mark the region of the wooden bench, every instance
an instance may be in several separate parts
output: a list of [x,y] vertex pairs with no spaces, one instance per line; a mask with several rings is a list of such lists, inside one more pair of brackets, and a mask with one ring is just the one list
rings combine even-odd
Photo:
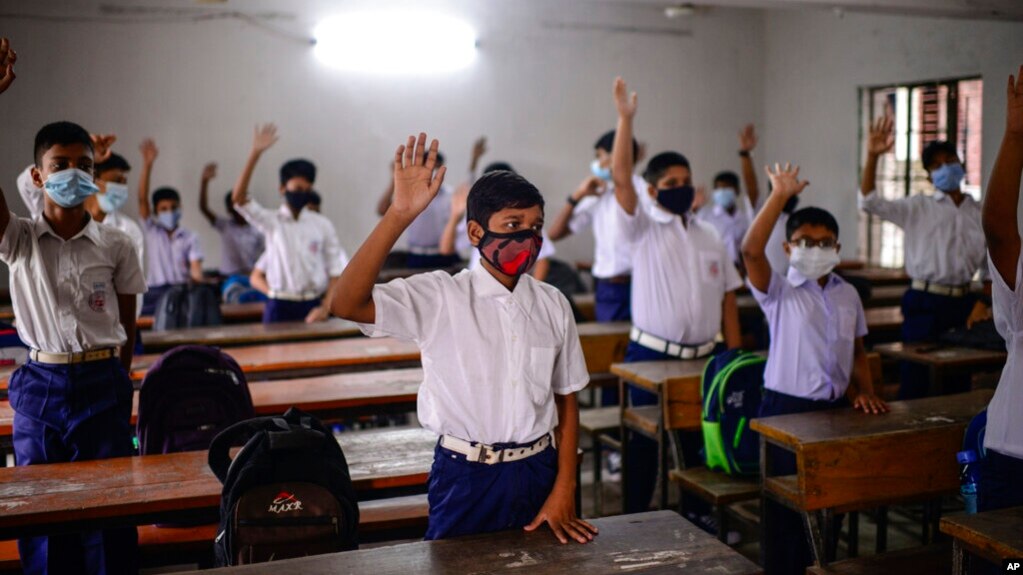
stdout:
[[930,395],[938,395],[945,391],[944,382],[949,378],[965,373],[970,374],[978,372],[999,372],[1004,367],[1008,354],[1003,350],[996,351],[961,347],[933,343],[905,344],[901,342],[887,344],[874,346],[874,350],[886,357],[920,364],[928,367],[930,383]]
[[156,353],[165,351],[177,346],[198,344],[221,347],[335,339],[361,335],[361,331],[355,323],[345,320],[334,318],[327,321],[314,323],[292,322],[220,325],[148,332],[142,336],[145,353]]
[[[262,318],[265,302],[252,302],[250,303],[224,304],[220,305],[222,319],[224,324],[241,323],[247,323],[260,322]],[[150,330],[154,324],[154,316],[140,316],[137,321],[137,327],[141,330]]]
[[593,483],[594,513],[597,518],[603,515],[602,461],[600,436],[612,430],[618,430],[621,424],[621,411],[619,406],[604,407],[580,410],[580,430],[590,437],[592,446],[590,451],[593,456],[593,462],[594,474]]
[[586,293],[582,294],[576,294],[572,296],[572,300],[580,314],[588,321],[596,321],[595,310],[595,294],[591,293]]
[[902,575],[915,573],[922,574],[943,574],[948,572],[952,557],[951,545],[945,543],[913,548],[844,560],[830,564],[825,567],[816,566],[810,567],[806,570],[807,575]]
[[900,340],[903,321],[904,320],[900,306],[868,308],[864,310],[865,318],[868,331],[865,341],[868,345],[875,345],[881,343],[886,343]]

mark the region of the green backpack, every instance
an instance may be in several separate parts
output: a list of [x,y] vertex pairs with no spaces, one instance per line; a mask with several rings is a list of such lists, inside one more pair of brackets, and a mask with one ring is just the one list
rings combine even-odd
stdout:
[[758,355],[740,350],[730,350],[712,357],[705,366],[701,385],[702,411],[702,426],[706,464],[709,469],[722,471],[730,475],[755,475],[759,473],[759,435],[749,430],[749,421],[758,415],[763,395],[764,372],[766,359]]

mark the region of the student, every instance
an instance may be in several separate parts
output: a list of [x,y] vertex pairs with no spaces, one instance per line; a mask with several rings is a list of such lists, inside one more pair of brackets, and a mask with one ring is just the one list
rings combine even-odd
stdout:
[[[863,170],[859,203],[861,210],[901,227],[905,234],[905,268],[913,283],[902,300],[903,323],[902,334],[904,342],[934,341],[942,333],[950,329],[965,327],[969,318],[987,316],[986,306],[970,293],[969,285],[974,275],[984,263],[985,246],[979,204],[959,189],[965,174],[953,143],[942,141],[931,142],[922,150],[921,159],[935,190],[932,196],[917,195],[895,200],[884,199],[876,190],[876,171],[879,157],[893,148],[892,118],[886,116],[878,119],[870,128],[866,160]],[[903,361],[899,400],[926,397],[929,387],[929,372],[925,366]],[[969,389],[971,376],[967,375],[946,380],[946,392]]]
[[158,155],[158,149],[152,139],[146,139],[139,147],[143,157],[143,166],[140,176],[138,195],[139,216],[142,220],[148,254],[146,278],[149,290],[144,296],[142,311],[144,315],[152,315],[160,298],[171,286],[205,282],[202,269],[203,254],[198,236],[192,231],[180,226],[181,212],[180,195],[174,188],[162,187],[153,192],[151,205],[149,197],[150,178],[154,162]]
[[988,407],[984,444],[986,455],[978,488],[978,510],[983,511],[1023,505],[1023,431],[1019,418],[1023,410],[1023,301],[1019,290],[1023,279],[1023,260],[1021,256],[1021,238],[1016,216],[1018,207],[1023,166],[1023,65],[1017,77],[1009,76],[1007,96],[1006,130],[991,174],[983,208],[983,226],[989,248],[989,266],[993,281],[992,292],[996,327],[1005,340],[1009,355],[994,395]]
[[[45,190],[43,214],[35,219],[19,218],[9,210],[5,195],[0,192],[0,258],[10,269],[11,294],[21,340],[32,349],[29,362],[11,374],[8,399],[15,413],[11,438],[18,466],[123,456],[132,454],[132,428],[130,424],[133,390],[127,371],[132,362],[136,297],[146,289],[131,238],[110,226],[101,228],[82,206],[84,199],[98,190],[93,182],[93,147],[88,133],[75,123],[59,122],[42,127],[34,140],[35,184]],[[103,573],[116,574],[137,572],[137,533],[133,527],[73,534],[23,538],[18,544],[22,567],[27,574]],[[0,41],[0,94],[13,82],[14,54],[5,38]]]
[[588,384],[588,374],[568,300],[553,287],[523,275],[539,255],[544,199],[533,185],[513,172],[499,171],[481,177],[467,197],[470,241],[484,256],[483,267],[452,276],[442,270],[375,285],[377,276],[394,242],[437,196],[446,170],[435,170],[438,144],[435,139],[426,154],[426,133],[398,148],[394,161],[394,195],[390,207],[342,275],[332,306],[335,315],[361,323],[367,336],[392,336],[417,342],[423,353],[424,380],[419,393],[419,418],[424,427],[440,435],[429,480],[429,540],[522,527],[531,532],[546,522],[560,541],[589,542],[598,530],[576,516],[574,500],[578,430],[577,392]]
[[279,191],[284,201],[277,210],[267,209],[248,196],[248,186],[255,167],[262,154],[277,141],[276,128],[272,123],[256,128],[252,148],[246,164],[233,191],[234,207],[247,221],[264,235],[266,246],[266,279],[269,299],[264,309],[263,323],[291,321],[325,321],[329,316],[327,302],[336,280],[342,271],[340,246],[334,226],[327,218],[306,208],[316,176],[316,167],[309,160],[297,159],[285,163],[279,170]]
[[[649,202],[641,202],[632,178],[633,169],[632,124],[636,109],[636,93],[627,98],[625,81],[618,77],[614,84],[614,100],[619,114],[611,164],[621,239],[630,245],[633,276],[631,309],[633,321],[625,362],[707,358],[718,346],[714,340],[721,329],[728,349],[740,347],[739,321],[735,290],[743,284],[730,257],[714,229],[691,216],[690,209],[694,195],[690,166],[685,157],[675,152],[664,152],[651,158],[644,174]],[[634,434],[628,445],[630,457],[625,467],[630,482],[623,499],[626,513],[647,511],[655,485],[657,468],[657,448],[652,440]],[[683,456],[690,465],[698,461],[702,440],[699,433],[686,433],[682,439]],[[647,405],[657,402],[654,394],[630,386],[628,391],[633,405]],[[710,510],[697,499],[686,500],[686,509],[698,515]]]
[[204,167],[201,178],[199,201],[200,211],[221,236],[221,260],[219,268],[220,275],[225,278],[236,275],[249,275],[256,261],[264,251],[264,241],[262,233],[249,223],[235,210],[230,190],[224,197],[225,207],[229,217],[219,217],[208,206],[208,192],[209,182],[216,177],[217,164],[209,163]]
[[[745,238],[742,248],[751,291],[767,318],[771,341],[765,373],[765,390],[759,416],[764,417],[846,407],[850,406],[872,414],[884,413],[889,408],[874,393],[863,338],[867,332],[863,308],[855,288],[830,271],[839,263],[838,223],[826,210],[812,207],[796,211],[788,218],[786,250],[791,264],[785,277],[772,269],[766,253],[769,238],[788,201],[799,195],[810,183],[798,179],[799,168],[786,165],[783,169],[776,165],[774,171],[768,171],[773,190]],[[762,562],[767,575],[801,573],[812,563],[812,556],[803,534],[803,522],[800,514],[768,499],[764,516],[769,523],[768,540],[761,542]],[[770,475],[787,475],[796,473],[795,454],[769,444]]]

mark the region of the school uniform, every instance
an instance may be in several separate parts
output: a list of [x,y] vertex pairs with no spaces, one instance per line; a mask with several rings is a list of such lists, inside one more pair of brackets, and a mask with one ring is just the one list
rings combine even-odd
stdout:
[[236,210],[265,237],[265,270],[267,282],[270,288],[269,299],[264,309],[263,322],[267,323],[304,320],[310,311],[319,306],[332,278],[339,276],[342,272],[340,243],[333,225],[327,218],[311,210],[303,209],[295,219],[286,203],[272,211],[251,198],[247,204],[234,206]]
[[145,316],[153,314],[160,297],[173,286],[188,284],[191,278],[189,265],[194,261],[202,261],[204,257],[198,235],[183,227],[179,226],[169,233],[157,223],[154,215],[143,222],[147,254],[146,281],[149,287],[144,300],[142,312]]
[[[902,334],[904,342],[934,341],[945,330],[964,327],[976,299],[969,292],[969,285],[974,275],[984,265],[986,246],[981,221],[980,204],[967,194],[958,207],[945,193],[936,192],[934,196],[917,195],[897,200],[885,200],[876,190],[865,196],[859,195],[860,209],[901,227],[904,231],[905,269],[913,281],[902,302],[903,321]],[[925,366],[903,362],[899,399],[912,399],[926,396],[929,388],[929,372]],[[946,391],[969,389],[970,379],[967,375],[946,382]]]
[[786,227],[790,214],[782,212],[771,233],[765,251],[766,256],[773,272],[786,277],[789,267],[789,261],[788,256],[785,252],[784,245],[788,240],[786,233]]
[[[652,202],[641,202],[631,216],[619,207],[617,212],[622,236],[632,247],[633,276],[631,300],[632,328],[625,361],[632,362],[659,359],[692,359],[709,356],[718,347],[714,341],[721,329],[723,300],[726,293],[742,286],[741,279],[725,247],[712,227],[689,216],[688,225],[683,225],[682,218],[662,209]],[[647,511],[656,483],[657,452],[655,441],[632,433],[626,465],[630,487],[624,498],[625,511],[629,513]],[[683,455],[688,463],[699,462],[700,434],[683,434]],[[631,386],[627,389],[633,406],[656,404],[656,395]],[[686,499],[689,510],[706,509],[696,500]]]
[[733,262],[737,264],[741,261],[741,245],[747,231],[750,227],[753,209],[748,196],[743,195],[736,199],[734,206],[734,211],[730,213],[727,209],[715,204],[709,205],[704,207],[696,213],[696,219],[709,224],[717,231]]
[[235,275],[248,275],[265,248],[263,234],[252,225],[240,224],[232,218],[224,217],[217,217],[213,227],[220,233],[222,241],[221,260],[219,268],[220,275],[226,278]]
[[[19,321],[19,337],[32,349],[29,362],[13,373],[9,385],[9,401],[15,413],[12,440],[18,466],[132,455],[131,418],[133,385],[117,358],[117,351],[127,340],[119,319],[117,294],[140,294],[147,289],[131,239],[119,230],[101,226],[91,219],[82,231],[64,242],[43,218],[19,218],[13,214],[0,242],[0,259],[10,267],[12,304]],[[20,539],[19,551],[25,573],[130,573],[136,571],[136,529],[130,528]]]
[[449,255],[441,255],[439,249],[440,239],[450,216],[452,197],[455,191],[450,186],[442,185],[437,195],[420,215],[410,224],[405,233],[407,244],[408,254],[406,262],[407,267],[414,268],[437,268],[451,265],[457,261],[456,257]]
[[[363,332],[370,337],[391,336],[416,343],[421,348],[424,377],[418,396],[418,418],[423,427],[440,435],[428,484],[429,520],[427,540],[518,528],[531,522],[549,495],[558,471],[556,447],[550,444],[550,434],[558,423],[554,394],[568,395],[585,388],[589,379],[575,323],[567,299],[555,288],[524,274],[511,292],[484,268],[451,275],[439,270],[374,286],[375,323],[361,325]],[[515,458],[525,449],[522,460],[481,463],[481,446],[489,446]]]
[[[785,276],[773,272],[767,292],[761,292],[751,285],[751,292],[766,316],[772,341],[765,370],[765,391],[759,417],[816,411],[850,406],[845,396],[852,374],[856,338],[867,335],[866,321],[861,301],[854,287],[835,274],[829,274],[823,287],[791,268]],[[774,501],[767,501],[765,516],[770,525],[767,540],[762,543],[762,562],[768,575],[777,574],[802,573],[813,560],[803,532],[803,522],[799,514]],[[795,454],[769,444],[770,475],[790,475],[796,472]]]

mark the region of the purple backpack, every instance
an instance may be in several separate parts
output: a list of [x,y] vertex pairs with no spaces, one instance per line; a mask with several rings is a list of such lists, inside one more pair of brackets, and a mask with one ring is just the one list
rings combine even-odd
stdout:
[[236,423],[255,416],[252,400],[244,374],[235,359],[216,348],[198,345],[185,345],[168,350],[151,367],[142,383],[139,394],[137,433],[140,455],[186,451],[207,450],[212,440],[219,432]]

